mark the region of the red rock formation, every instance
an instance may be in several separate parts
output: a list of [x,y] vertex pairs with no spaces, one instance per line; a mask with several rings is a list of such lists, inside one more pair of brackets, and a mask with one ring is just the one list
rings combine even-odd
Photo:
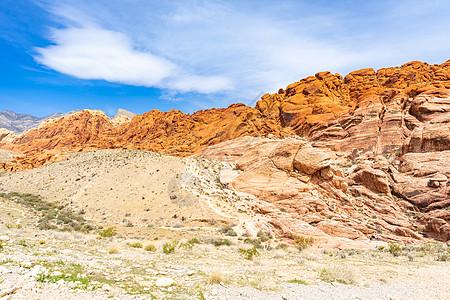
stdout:
[[[227,179],[221,182],[234,190],[256,196],[259,201],[253,201],[253,211],[266,215],[270,227],[280,235],[291,239],[297,236],[313,236],[318,246],[343,248],[352,247],[371,247],[370,236],[379,235],[384,241],[409,242],[424,240],[417,230],[423,224],[408,215],[403,202],[396,202],[390,191],[387,171],[390,164],[383,156],[372,159],[360,159],[350,168],[342,169],[339,165],[343,158],[328,150],[313,148],[305,139],[292,139],[276,140],[247,137],[215,145],[202,151],[195,156],[199,157],[221,159],[236,162],[237,170],[224,170]],[[344,158],[345,162],[351,164],[350,160]]]
[[[12,171],[35,167],[64,158],[67,153],[92,149],[117,148],[145,149],[171,155],[186,156],[200,152],[202,156],[237,162],[241,174],[228,183],[234,188],[257,196],[260,200],[254,209],[270,216],[272,225],[286,236],[300,234],[301,229],[322,236],[322,243],[327,243],[329,236],[345,238],[338,243],[364,239],[380,230],[385,239],[404,241],[420,240],[419,227],[426,236],[448,241],[450,235],[449,215],[450,141],[450,60],[440,65],[431,65],[416,61],[401,66],[377,70],[365,69],[353,72],[344,77],[328,72],[321,72],[292,84],[272,95],[264,95],[254,108],[237,103],[227,108],[206,110],[187,115],[179,111],[162,112],[155,110],[133,117],[131,121],[115,126],[100,112],[84,111],[45,123],[40,128],[31,130],[9,143],[1,143],[0,148],[18,152],[12,162],[0,162],[0,168]],[[306,138],[275,141],[260,139],[256,142],[249,137],[287,137],[295,133]],[[279,213],[282,207],[289,215]]]

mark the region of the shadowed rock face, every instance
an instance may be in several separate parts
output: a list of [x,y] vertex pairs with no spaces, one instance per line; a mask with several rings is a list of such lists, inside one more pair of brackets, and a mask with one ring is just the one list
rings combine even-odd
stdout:
[[13,171],[35,167],[62,159],[67,152],[113,148],[143,149],[178,156],[187,156],[197,153],[198,157],[213,158],[235,162],[239,170],[227,183],[230,187],[257,196],[254,210],[268,216],[272,227],[287,237],[314,235],[322,244],[341,245],[367,242],[367,236],[378,234],[387,240],[410,242],[428,237],[445,240],[450,238],[449,214],[450,138],[450,60],[438,66],[415,61],[402,66],[378,70],[366,69],[353,72],[344,77],[328,72],[321,72],[290,85],[276,94],[264,95],[254,108],[239,104],[233,104],[227,108],[206,110],[187,115],[179,111],[162,112],[155,110],[133,117],[129,122],[113,124],[102,112],[84,111],[43,124],[10,142],[0,144],[1,148],[19,153],[9,162],[0,163],[0,168]]

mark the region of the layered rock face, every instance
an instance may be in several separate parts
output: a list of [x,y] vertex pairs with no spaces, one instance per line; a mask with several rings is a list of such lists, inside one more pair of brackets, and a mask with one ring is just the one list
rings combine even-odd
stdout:
[[343,248],[362,247],[374,247],[369,237],[376,236],[385,241],[406,242],[421,241],[424,237],[418,232],[429,231],[425,224],[409,216],[410,208],[415,214],[419,211],[417,206],[392,195],[390,187],[389,167],[392,163],[383,156],[360,158],[353,161],[344,155],[329,150],[312,147],[306,139],[292,138],[277,140],[262,138],[244,137],[208,148],[198,153],[197,157],[234,161],[236,165],[236,170],[223,170],[222,182],[232,189],[255,196],[258,200],[253,201],[253,210],[264,216],[270,229],[287,238],[314,236],[318,246]]
[[425,63],[414,61],[399,67],[381,69],[376,72],[372,69],[364,69],[352,72],[343,79],[341,75],[324,72],[308,77],[288,86],[285,90],[281,89],[277,94],[266,95],[258,102],[256,107],[263,113],[265,117],[279,119],[282,125],[293,128],[297,134],[308,137],[319,145],[325,145],[339,151],[347,151],[356,148],[362,151],[368,151],[378,154],[391,153],[401,145],[416,121],[414,117],[414,108],[409,109],[414,96],[429,91],[437,89],[450,89],[450,60],[440,65],[429,65]]

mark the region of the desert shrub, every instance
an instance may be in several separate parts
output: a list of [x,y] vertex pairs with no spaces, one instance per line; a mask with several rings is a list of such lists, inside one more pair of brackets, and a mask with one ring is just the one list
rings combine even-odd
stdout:
[[330,282],[336,282],[346,284],[354,284],[355,282],[354,275],[351,271],[351,270],[344,268],[335,267],[331,268],[324,268],[319,271],[319,276],[323,281]]
[[114,245],[111,245],[108,249],[108,253],[111,254],[117,254],[119,253],[119,249],[118,246]]
[[301,251],[305,249],[309,246],[313,244],[314,240],[314,238],[312,237],[307,238],[303,237],[296,237],[294,241],[295,241],[296,244],[298,249]]
[[436,260],[439,261],[450,261],[450,255],[446,253],[441,253],[437,255]]
[[193,238],[189,240],[188,243],[191,244],[200,244],[200,243],[199,239],[195,238]]
[[144,249],[147,251],[155,252],[157,249],[155,245],[151,243],[150,243],[146,245]]
[[217,247],[224,245],[229,246],[231,246],[231,241],[227,239],[217,238],[218,239],[213,239],[209,242],[212,244]]
[[240,254],[246,259],[249,260],[253,260],[253,258],[260,255],[260,254],[256,247],[254,245],[252,248],[246,249],[240,248],[238,249]]
[[192,249],[194,244],[192,244],[188,242],[184,243],[180,243],[178,247],[181,248],[185,249],[186,250],[190,250]]
[[177,245],[177,242],[165,242],[163,245],[163,251],[165,254],[169,254],[174,253]]
[[117,232],[115,227],[110,227],[100,232],[99,235],[102,237],[112,237],[118,234],[117,233]]
[[227,225],[223,226],[219,231],[219,232],[224,234],[228,236],[237,236],[237,234],[233,229],[231,226]]
[[261,242],[265,242],[270,239],[273,237],[269,235],[267,235],[263,232],[262,231],[258,231],[257,236],[260,240]]
[[289,246],[287,244],[281,243],[282,244],[278,244],[275,248],[276,249],[285,249]]
[[209,277],[209,283],[212,284],[219,284],[224,281],[223,276],[221,273],[217,272],[212,272]]
[[22,239],[18,242],[18,246],[19,245],[26,247],[28,246],[26,239]]
[[260,239],[255,239],[245,238],[244,241],[244,243],[251,244],[255,247],[259,249],[261,249],[262,248],[261,241]]
[[0,194],[0,196],[28,207],[40,213],[41,217],[38,223],[38,228],[42,230],[57,229],[65,231],[72,231],[70,230],[82,231],[83,227],[82,227],[86,222],[84,218],[74,213],[71,209],[66,206],[69,204],[63,205],[43,200],[40,196],[29,194],[21,194],[12,192],[14,193]]
[[131,243],[130,246],[130,247],[137,248],[141,248],[143,247],[142,243],[138,242],[133,242],[135,243]]
[[402,250],[400,246],[396,244],[392,243],[389,243],[389,247],[388,251],[395,257],[400,256],[402,254]]

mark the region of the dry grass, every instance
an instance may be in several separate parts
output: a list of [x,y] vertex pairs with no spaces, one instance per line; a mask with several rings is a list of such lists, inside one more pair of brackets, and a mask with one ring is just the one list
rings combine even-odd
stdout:
[[147,251],[156,252],[157,248],[156,247],[153,243],[150,243],[146,245],[144,249]]
[[108,253],[111,254],[117,254],[121,251],[119,251],[119,247],[116,245],[110,245],[110,247],[108,249]]
[[222,274],[219,272],[212,272],[209,277],[209,283],[212,284],[220,284],[220,282],[224,282],[224,278]]
[[342,267],[339,267],[335,266],[337,267],[325,268],[324,268],[319,271],[319,275],[321,279],[322,280],[328,282],[336,282],[346,284],[354,284],[356,283],[354,274],[353,273],[350,269]]

